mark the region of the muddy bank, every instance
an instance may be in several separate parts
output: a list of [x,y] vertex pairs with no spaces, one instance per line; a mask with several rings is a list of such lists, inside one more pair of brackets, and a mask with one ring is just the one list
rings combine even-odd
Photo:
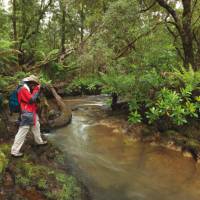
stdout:
[[167,148],[173,150],[177,151],[182,152],[183,156],[186,157],[191,157],[195,159],[199,164],[200,160],[200,144],[199,140],[200,136],[200,128],[196,121],[184,127],[178,127],[180,128],[176,130],[172,129],[166,130],[162,132],[158,131],[156,127],[143,124],[131,125],[127,123],[124,124],[125,129],[125,133],[134,139],[137,140],[150,143],[152,145],[159,145]]
[[128,123],[125,119],[121,118],[120,120],[113,120],[111,116],[110,120],[102,120],[102,124],[106,125],[113,128],[115,133],[122,133],[127,135],[131,138],[136,141],[140,141],[148,143],[152,145],[162,146],[169,149],[177,151],[182,152],[183,156],[187,157],[191,157],[195,159],[199,164],[200,162],[200,143],[199,139],[200,133],[200,127],[198,126],[187,126],[183,127],[178,130],[167,130],[163,132],[158,131],[155,127],[144,124],[144,123],[132,125]]

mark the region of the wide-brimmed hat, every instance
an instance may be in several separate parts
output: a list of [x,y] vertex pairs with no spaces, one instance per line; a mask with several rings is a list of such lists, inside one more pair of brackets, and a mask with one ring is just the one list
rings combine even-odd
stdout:
[[34,82],[38,84],[39,84],[39,80],[38,77],[37,77],[34,75],[30,75],[30,76],[23,79],[22,81],[25,82]]

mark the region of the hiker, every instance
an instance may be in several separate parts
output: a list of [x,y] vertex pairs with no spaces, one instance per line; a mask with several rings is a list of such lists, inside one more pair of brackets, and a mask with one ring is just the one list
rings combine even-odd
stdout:
[[40,127],[39,118],[37,112],[37,106],[36,102],[38,99],[40,91],[40,86],[39,81],[37,77],[33,75],[30,76],[22,80],[23,85],[20,87],[17,93],[18,99],[18,101],[20,105],[20,113],[21,117],[19,127],[19,129],[15,137],[15,139],[11,149],[11,155],[15,157],[19,157],[23,156],[23,153],[19,152],[25,140],[26,136],[29,131],[30,128],[32,132],[33,133],[35,142],[39,145],[43,145],[47,144],[47,141],[43,141],[41,137]]

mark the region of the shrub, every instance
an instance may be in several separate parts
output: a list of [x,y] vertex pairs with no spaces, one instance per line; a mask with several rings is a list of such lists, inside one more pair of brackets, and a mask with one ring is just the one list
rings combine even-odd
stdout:
[[[154,70],[140,76],[137,88],[142,88],[146,87],[147,91],[154,91],[153,94],[148,96],[146,91],[146,96],[144,94],[143,89],[139,90],[135,90],[137,95],[133,96],[134,99],[130,100],[129,106],[130,110],[129,121],[133,123],[138,123],[140,120],[139,115],[146,116],[150,124],[154,123],[161,119],[165,119],[175,125],[179,126],[187,123],[190,118],[197,118],[199,113],[200,105],[200,100],[199,96],[194,96],[194,91],[199,89],[200,79],[200,71],[194,72],[191,67],[187,70],[183,68],[179,70],[175,69],[175,71],[166,76],[166,80],[164,81],[156,75],[156,73]],[[140,108],[145,104],[145,111]],[[164,83],[164,88],[160,89],[163,85]],[[143,82],[143,86],[139,85]],[[153,78],[149,75],[153,75]],[[176,80],[172,80],[173,77]],[[140,113],[144,111],[146,113]],[[143,95],[143,99],[141,98]]]

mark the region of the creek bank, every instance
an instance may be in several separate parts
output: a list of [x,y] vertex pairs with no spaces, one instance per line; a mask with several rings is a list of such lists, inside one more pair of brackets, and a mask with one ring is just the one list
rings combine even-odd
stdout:
[[199,121],[191,121],[190,124],[180,127],[177,129],[165,129],[164,131],[160,131],[156,126],[151,126],[147,124],[143,123],[133,124],[129,124],[127,120],[127,114],[118,112],[113,112],[109,111],[107,118],[102,120],[99,123],[108,127],[113,128],[113,133],[120,134],[124,134],[128,136],[131,140],[144,142],[153,145],[161,146],[172,150],[182,152],[183,156],[195,159],[200,164],[200,130]]
[[[139,124],[131,125],[127,123],[125,126],[126,128],[126,134],[130,136],[136,140],[139,140],[143,142],[147,142],[151,144],[152,145],[157,145],[165,147],[169,149],[177,151],[182,152],[183,156],[192,158],[198,162],[196,163],[200,163],[200,131],[199,120],[194,120],[189,123],[183,126],[181,126],[169,129],[165,129],[162,131],[156,126],[151,126],[143,123]],[[163,121],[163,126],[165,126],[164,122]]]
[[57,148],[51,144],[44,146],[35,146],[33,139],[29,139],[23,147],[23,151],[25,154],[23,158],[14,158],[10,156],[10,151],[11,143],[0,143],[0,199],[19,200],[23,200],[27,199],[32,200],[45,200],[49,199],[56,200],[60,199],[61,200],[85,200],[90,198],[86,189],[83,185],[78,179],[71,175],[71,171],[67,164],[68,162],[65,157],[63,153]]
[[[162,132],[157,131],[154,127],[151,127],[145,124],[140,124],[136,125],[127,125],[126,128],[127,129],[126,134],[133,138],[135,140],[136,140],[149,143],[152,145],[158,145],[176,151],[182,152],[183,156],[195,159],[199,164],[200,162],[200,143],[198,139],[193,136],[188,136],[185,132],[181,132],[174,130],[169,130]],[[190,132],[195,131],[195,132],[197,131],[191,129]]]

